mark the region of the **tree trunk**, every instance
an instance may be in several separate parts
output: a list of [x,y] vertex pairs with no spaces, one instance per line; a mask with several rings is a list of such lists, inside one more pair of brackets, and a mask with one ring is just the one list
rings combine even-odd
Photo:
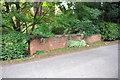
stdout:
[[[35,27],[36,22],[36,18],[37,16],[41,16],[42,12],[42,2],[38,2],[34,4],[39,6],[36,8],[34,8],[34,19],[33,26],[31,30],[33,31]],[[32,35],[32,32],[31,33]]]
[[[34,4],[39,6],[36,8],[34,8],[34,14],[38,15],[36,16],[41,16],[42,14],[42,2],[35,2]],[[36,14],[36,12],[37,12],[37,13]]]

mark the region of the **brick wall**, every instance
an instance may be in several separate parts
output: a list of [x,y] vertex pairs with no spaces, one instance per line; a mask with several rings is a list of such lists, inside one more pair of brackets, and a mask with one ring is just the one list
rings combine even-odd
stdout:
[[[35,39],[30,41],[30,53],[31,55],[35,53],[36,53],[37,50],[42,50],[47,51],[55,49],[67,47],[66,46],[68,38],[68,37],[51,37],[46,40],[42,39],[44,38]],[[100,41],[101,35],[93,35],[93,36],[85,38],[84,40],[88,43],[92,43]],[[83,39],[83,36],[72,36],[71,39],[72,40],[76,41],[80,39]]]
[[83,38],[83,36],[75,36],[71,37],[71,40],[77,41],[78,40],[82,40]]
[[66,47],[67,39],[67,37],[52,37],[54,38],[49,38],[49,46],[48,44],[49,50],[51,50],[61,48],[62,48]]
[[[55,49],[67,47],[66,46],[68,38],[68,37],[51,37],[46,40],[41,39],[43,38],[35,39],[30,41],[30,53],[31,55],[35,53],[36,53],[37,50],[42,50],[47,51]],[[80,36],[75,36],[70,38],[73,40],[78,40],[84,38]]]
[[99,34],[100,35],[95,35],[88,37],[87,37],[83,39],[87,42],[85,43],[91,43],[100,42],[101,40],[101,35]]

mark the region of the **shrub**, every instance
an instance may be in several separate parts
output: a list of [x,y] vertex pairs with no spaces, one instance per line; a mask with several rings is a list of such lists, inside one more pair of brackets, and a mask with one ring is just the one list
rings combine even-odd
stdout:
[[35,29],[32,33],[35,35],[39,35],[41,37],[50,37],[54,36],[53,32],[52,34],[51,31],[47,25],[45,24],[40,24],[38,28]]
[[99,34],[100,33],[99,28],[99,23],[101,20],[99,18],[100,14],[101,16],[101,11],[97,9],[89,7],[87,3],[76,3],[75,8],[75,15],[76,13],[78,20],[79,18],[80,23],[79,21],[79,28],[78,26],[79,32],[80,33],[81,33],[85,35],[86,36],[90,36],[94,34]]
[[86,46],[86,42],[83,40],[74,41],[72,40],[68,40],[67,42],[67,46],[70,47],[77,47]]
[[[100,33],[98,25],[98,21],[97,24],[93,24],[97,22],[93,22],[93,20],[90,20],[86,18],[82,20],[77,19],[76,15],[75,14],[71,16],[69,15],[62,14],[60,15],[55,16],[53,20],[49,26],[50,26],[53,28],[51,29],[54,34],[80,34],[78,33],[83,34],[86,36],[91,36],[93,34],[99,34]],[[95,19],[94,21],[96,21]]]
[[79,28],[79,33],[80,33],[84,34],[85,38],[87,36],[90,36],[94,34],[100,34],[100,31],[98,25],[95,25],[91,22],[93,21],[87,20],[85,21],[80,21],[79,23],[78,30]]
[[77,14],[79,20],[86,20],[84,19],[93,20],[97,20],[99,15],[101,14],[101,11],[97,9],[91,8],[87,6],[83,5],[85,4],[77,3],[78,4],[74,7],[77,8],[75,10],[75,14]]
[[2,54],[1,52],[0,57],[3,61],[4,60],[16,59],[25,57],[27,52],[28,47],[28,43],[27,42],[30,38],[31,37],[27,35],[20,32],[9,30],[10,31],[6,30],[4,32],[3,30],[2,39]]
[[79,20],[73,15],[74,16],[70,16],[63,14],[59,15],[57,15],[54,17],[55,18],[51,20],[51,24],[48,25],[52,27],[52,32],[55,34],[74,34],[78,32],[79,32],[78,26],[79,24]]
[[120,24],[113,23],[107,22],[103,22],[102,24],[101,22],[100,28],[102,36],[102,39],[105,40],[115,40],[120,38],[119,34],[119,30]]

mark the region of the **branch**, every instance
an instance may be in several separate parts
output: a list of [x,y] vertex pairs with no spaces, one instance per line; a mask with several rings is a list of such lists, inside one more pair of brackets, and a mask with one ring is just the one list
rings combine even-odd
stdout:
[[[31,30],[33,31],[35,27],[35,25],[37,14],[39,10],[40,7],[39,6],[36,10],[33,23],[33,26]],[[38,5],[43,6],[39,4],[41,3],[40,1]]]
[[37,24],[38,22],[39,20],[39,22],[45,17],[49,10],[40,18],[41,19],[36,20],[36,22],[29,25],[28,27],[32,26],[33,24]]

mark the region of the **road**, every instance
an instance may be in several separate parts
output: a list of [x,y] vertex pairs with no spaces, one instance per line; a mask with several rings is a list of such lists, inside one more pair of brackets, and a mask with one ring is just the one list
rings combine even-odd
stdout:
[[118,45],[109,45],[111,46],[106,46],[94,49],[84,51],[68,54],[63,55],[50,58],[40,60],[27,63],[16,64],[7,66],[3,66],[2,69],[2,77],[5,78],[118,78]]

